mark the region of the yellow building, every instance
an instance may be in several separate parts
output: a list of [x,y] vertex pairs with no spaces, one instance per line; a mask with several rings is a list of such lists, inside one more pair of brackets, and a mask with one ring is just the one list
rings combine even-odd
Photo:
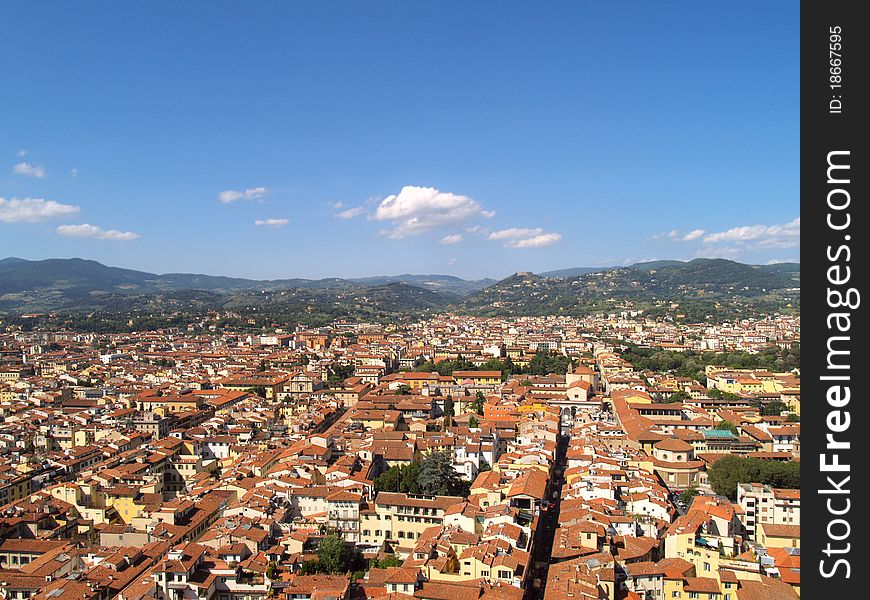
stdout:
[[390,542],[406,553],[410,552],[423,532],[430,527],[443,524],[446,509],[465,500],[460,497],[415,495],[396,493],[380,492],[373,503],[373,507],[360,513],[360,543],[377,547],[385,542]]
[[800,548],[800,525],[776,524],[760,522],[756,525],[757,541],[767,548],[782,548],[793,547]]
[[456,384],[459,385],[486,386],[496,386],[502,384],[502,373],[499,371],[454,371],[452,375]]

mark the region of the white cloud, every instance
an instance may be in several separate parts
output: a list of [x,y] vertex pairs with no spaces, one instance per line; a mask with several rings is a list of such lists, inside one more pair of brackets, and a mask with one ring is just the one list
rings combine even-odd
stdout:
[[542,234],[544,230],[541,228],[511,228],[492,232],[487,237],[488,240],[499,240],[523,238],[527,238]]
[[71,205],[62,204],[52,200],[46,200],[41,198],[7,199],[0,197],[0,221],[7,222],[34,222],[65,217],[79,213],[80,207]]
[[546,233],[523,239],[517,239],[507,242],[506,246],[512,248],[526,248],[545,247],[557,243],[562,240],[562,235],[558,233]]
[[20,162],[13,167],[13,173],[28,176],[39,178],[45,177],[45,171],[43,166],[24,162]]
[[495,215],[494,211],[485,211],[480,203],[468,196],[441,191],[433,187],[404,186],[398,195],[391,195],[381,201],[372,218],[379,221],[391,221],[394,229],[384,232],[389,237],[395,239],[402,238],[438,228],[458,225],[475,218],[491,218]]
[[81,224],[79,225],[64,225],[57,227],[57,233],[62,235],[76,237],[87,237],[106,240],[117,240],[124,241],[135,240],[141,236],[133,232],[124,232],[116,230],[104,230],[99,227],[88,224]]
[[703,239],[704,244],[727,243],[732,243],[750,250],[773,248],[785,249],[796,247],[800,244],[800,217],[784,224],[743,226],[732,228],[725,231],[708,234]]
[[21,149],[16,152],[16,156],[20,158],[22,158],[28,155],[29,151],[25,149]]
[[479,225],[473,225],[475,226],[468,227],[464,230],[468,233],[485,236],[489,234],[490,229]]
[[70,175],[75,178],[76,177],[78,176],[79,172],[80,171],[76,168],[72,168],[71,170],[70,168]]
[[457,263],[457,259],[455,258],[450,258],[448,261],[448,266],[455,266]]
[[703,236],[707,232],[702,229],[696,229],[689,232],[684,235],[680,234],[678,230],[674,229],[666,233],[657,234],[649,238],[654,240],[658,239],[667,238],[676,241],[693,241]]
[[439,243],[445,245],[450,245],[458,243],[464,240],[462,234],[451,234],[442,238]]
[[[361,215],[365,210],[365,206],[357,206],[359,207],[353,207],[339,212],[332,215],[336,218],[345,219],[352,219],[357,217]],[[338,205],[336,208],[340,208]],[[344,206],[343,204],[340,206]]]
[[270,218],[266,219],[260,219],[255,221],[255,226],[264,226],[277,228],[282,227],[288,224],[289,220],[285,218]]
[[267,189],[262,186],[246,189],[242,191],[232,190],[225,190],[219,194],[219,199],[221,203],[226,204],[241,200],[250,201],[260,199],[267,193]]
[[487,240],[501,240],[505,241],[505,247],[514,248],[528,248],[548,246],[559,242],[562,238],[562,234],[551,232],[546,232],[541,228],[509,228],[488,233]]

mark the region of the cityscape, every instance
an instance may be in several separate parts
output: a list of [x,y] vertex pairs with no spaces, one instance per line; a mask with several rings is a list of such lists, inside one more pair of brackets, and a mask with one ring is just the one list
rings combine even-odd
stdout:
[[338,321],[326,327],[275,328],[262,333],[217,329],[206,321],[160,330],[105,334],[9,327],[2,337],[2,466],[0,470],[0,594],[7,598],[241,598],[462,597],[557,598],[793,598],[800,588],[800,436],[799,317],[783,315],[734,322],[684,324],[623,312],[578,318],[545,316],[510,319],[444,315],[400,325]]
[[[0,97],[0,600],[795,600],[801,597],[801,339],[799,5],[784,0],[756,3],[429,2],[229,2],[67,3],[48,0],[4,5],[3,93]],[[832,432],[849,428],[848,411],[827,419]],[[828,342],[828,363],[850,353]],[[817,463],[808,429],[804,452]]]

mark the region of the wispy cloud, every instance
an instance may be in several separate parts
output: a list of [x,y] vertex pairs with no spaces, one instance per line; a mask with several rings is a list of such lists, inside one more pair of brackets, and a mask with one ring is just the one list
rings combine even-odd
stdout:
[[44,178],[46,173],[43,166],[21,161],[12,168],[13,173],[38,178]]
[[21,149],[16,152],[16,156],[20,158],[22,158],[28,155],[29,151],[25,149]]
[[71,177],[75,178],[76,177],[79,175],[79,170],[76,168],[72,168],[71,167],[70,172]]
[[439,243],[445,245],[451,245],[456,244],[462,242],[464,238],[461,234],[451,234],[442,238]]
[[82,237],[106,240],[125,241],[134,240],[140,237],[138,234],[129,231],[125,232],[114,230],[104,230],[100,227],[89,224],[81,224],[77,225],[64,225],[57,227],[57,233],[61,235],[75,237]]
[[562,235],[558,233],[543,233],[545,234],[536,235],[530,238],[514,240],[507,242],[506,246],[512,248],[533,248],[549,246],[557,243],[562,240]]
[[509,228],[492,232],[487,235],[487,240],[500,241],[505,241],[504,247],[513,248],[531,248],[548,246],[559,242],[562,238],[561,234],[553,232],[546,232],[541,228]]
[[693,241],[703,236],[706,232],[702,229],[696,229],[682,235],[678,230],[675,229],[668,232],[654,235],[650,238],[654,240],[666,238],[676,241],[680,241],[684,242]]
[[255,226],[263,226],[275,228],[279,228],[285,226],[289,223],[289,220],[285,218],[269,218],[267,219],[260,219],[255,221]]
[[723,231],[709,234],[703,238],[704,244],[729,243],[747,247],[754,250],[768,248],[790,248],[798,246],[800,242],[800,217],[784,224],[740,226]]
[[470,234],[486,236],[490,233],[490,229],[479,225],[475,225],[466,228],[465,231]]
[[219,195],[219,201],[224,204],[226,204],[241,200],[247,201],[251,201],[260,199],[267,193],[267,189],[262,186],[250,188],[241,191],[233,190],[228,190],[222,191]]
[[27,198],[21,199],[15,198],[7,199],[0,197],[0,221],[7,222],[32,222],[48,220],[66,217],[77,214],[81,209],[77,206],[59,203],[55,201],[38,198]]
[[357,217],[363,214],[366,210],[365,206],[359,206],[355,207],[352,207],[336,213],[333,216],[340,219],[352,219]]
[[432,187],[404,186],[398,194],[388,196],[381,201],[371,219],[379,221],[390,221],[394,227],[384,232],[389,238],[398,239],[436,229],[460,225],[476,218],[491,218],[495,215],[494,211],[485,210],[479,202],[468,196],[449,192],[444,192]]

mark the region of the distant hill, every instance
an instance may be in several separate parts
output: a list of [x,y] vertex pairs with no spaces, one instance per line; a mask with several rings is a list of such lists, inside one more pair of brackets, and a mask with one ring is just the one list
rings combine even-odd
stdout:
[[107,266],[95,261],[78,258],[31,261],[15,258],[8,258],[0,261],[0,294],[5,294],[49,290],[77,294],[93,292],[150,292],[189,289],[224,291],[256,287],[259,282],[243,279],[193,274],[174,274],[160,275],[139,271]]
[[723,259],[696,259],[688,262],[674,261],[659,261],[559,278],[548,277],[527,273],[518,273],[466,297],[457,305],[457,310],[480,315],[510,314],[515,316],[546,314],[582,315],[597,312],[616,312],[627,309],[664,310],[674,304],[680,305],[679,313],[697,314],[730,310],[736,315],[744,311],[796,308],[799,304],[800,265],[787,264],[762,266],[745,264]]
[[381,276],[349,279],[353,282],[365,285],[382,285],[399,282],[428,289],[437,292],[444,292],[463,296],[474,292],[496,283],[496,280],[487,278],[479,280],[466,280],[458,277],[446,275],[423,275],[404,274],[395,276]]
[[195,274],[156,274],[102,265],[95,261],[79,259],[53,259],[37,261],[9,258],[0,260],[0,310],[13,314],[53,311],[97,311],[111,315],[130,314],[141,320],[151,314],[173,315],[218,310],[234,311],[246,320],[327,324],[335,319],[388,321],[394,318],[414,318],[435,311],[452,311],[462,314],[488,316],[575,315],[641,310],[652,316],[673,314],[685,319],[728,318],[799,309],[800,264],[749,265],[723,259],[697,259],[690,261],[656,261],[624,267],[566,269],[541,273],[518,273],[497,282],[487,279],[470,281],[447,275],[404,275],[356,278],[258,280]]
[[573,277],[595,272],[610,270],[617,267],[576,267],[574,268],[570,268],[543,272],[538,274],[543,277],[554,278],[560,278]]
[[[354,279],[327,278],[316,280],[297,278],[274,280],[257,280],[199,274],[172,273],[160,275],[141,271],[107,266],[95,261],[78,258],[32,261],[11,257],[0,260],[0,309],[15,309],[38,310],[65,308],[92,308],[105,306],[107,302],[112,305],[126,306],[131,303],[129,297],[155,294],[172,295],[178,292],[193,291],[211,292],[220,295],[230,295],[243,292],[294,289],[327,290],[334,291],[387,286],[398,283],[440,294],[440,305],[494,283],[491,279],[472,281],[445,275],[413,275],[383,276]],[[410,292],[400,287],[389,289],[407,296]],[[425,304],[433,304],[430,297]]]

